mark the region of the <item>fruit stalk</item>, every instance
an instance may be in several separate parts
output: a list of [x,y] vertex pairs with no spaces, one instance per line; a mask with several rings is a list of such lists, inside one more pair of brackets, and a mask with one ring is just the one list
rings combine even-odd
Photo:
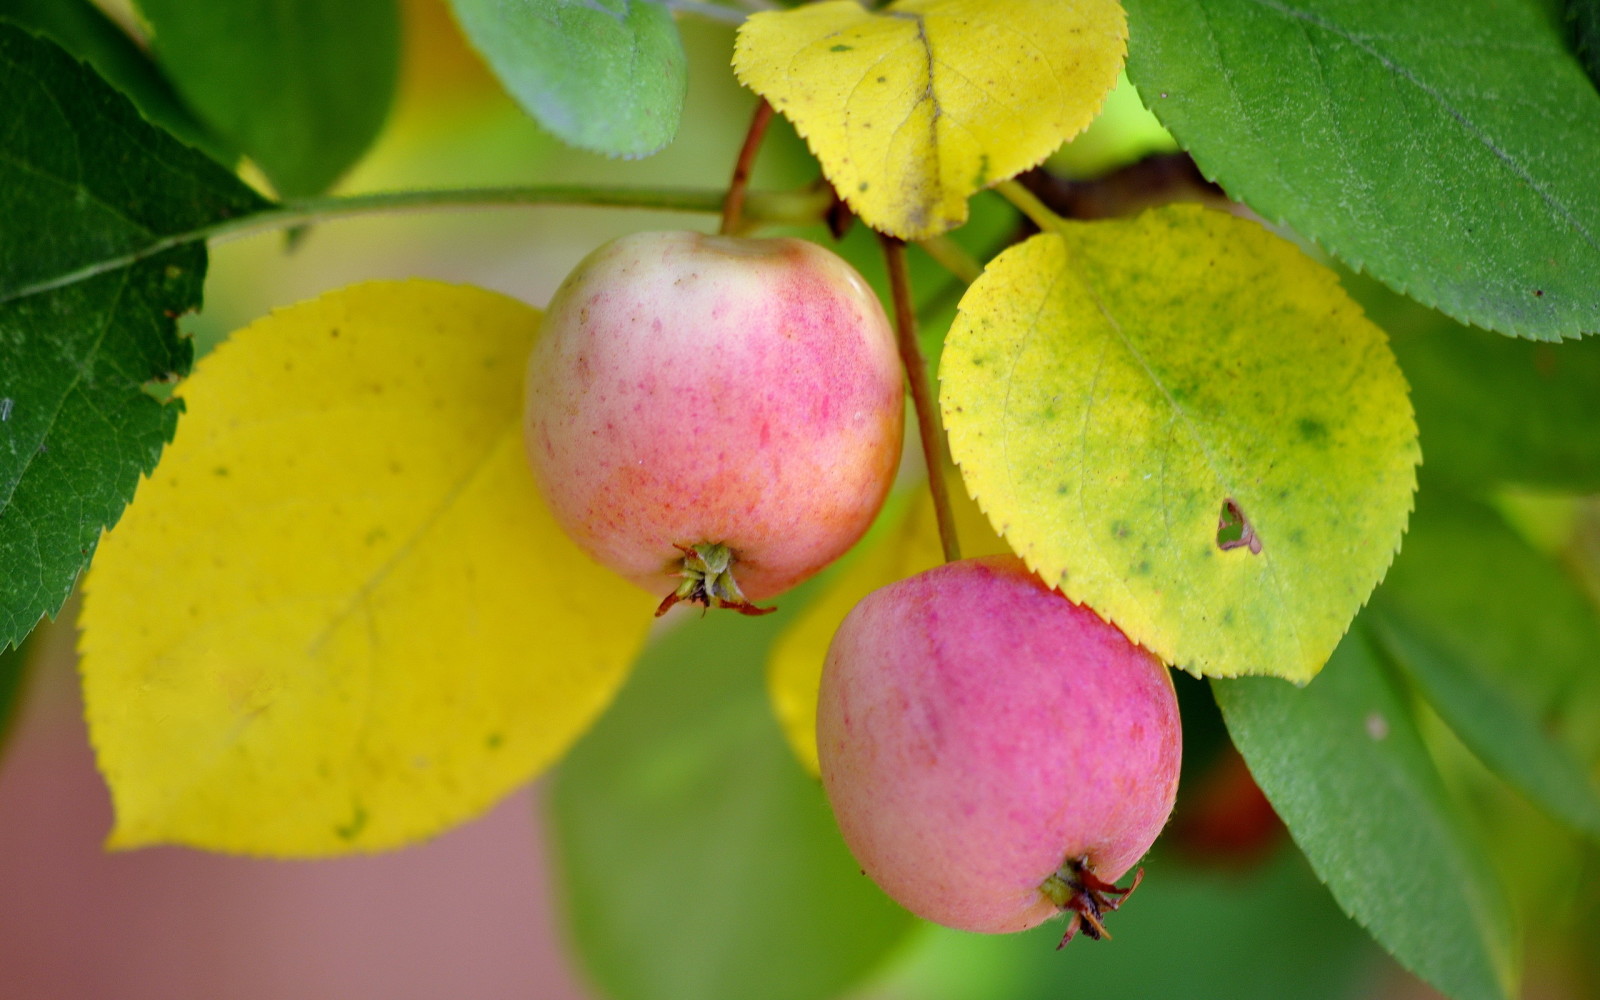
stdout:
[[924,461],[944,557],[948,563],[961,558],[953,511],[942,471],[946,463],[943,431],[927,374],[927,367],[917,336],[915,311],[912,302],[903,241],[879,233],[885,256],[894,305],[897,344],[912,396]]
[[719,232],[722,236],[735,236],[740,228],[745,197],[756,154],[760,146],[773,113],[771,105],[765,99],[760,99],[756,107],[744,141],[737,159],[724,204]]

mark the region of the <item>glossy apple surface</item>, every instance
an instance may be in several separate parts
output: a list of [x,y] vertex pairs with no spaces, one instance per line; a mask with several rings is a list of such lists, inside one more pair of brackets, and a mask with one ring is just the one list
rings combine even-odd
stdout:
[[801,240],[728,238],[689,232],[643,232],[599,247],[575,269],[552,298],[529,366],[524,430],[529,459],[551,508],[571,536],[596,559],[652,592],[666,594],[678,585],[686,547],[720,543],[732,553],[734,575],[749,602],[766,600],[814,574],[858,541],[883,502],[899,461],[904,422],[902,378],[892,330],[875,295],[847,263],[822,247]]
[[1058,913],[1064,906],[1044,893],[1047,881],[1079,858],[1101,881],[1114,883],[1144,854],[1166,822],[1174,803],[1181,752],[1179,711],[1167,667],[1104,620],[1044,585],[1013,556],[953,562],[881,589],[862,600],[843,622],[829,649],[819,697],[818,740],[823,781],[846,842],[861,866],[890,896],[917,915],[951,927],[988,933],[1023,931]]

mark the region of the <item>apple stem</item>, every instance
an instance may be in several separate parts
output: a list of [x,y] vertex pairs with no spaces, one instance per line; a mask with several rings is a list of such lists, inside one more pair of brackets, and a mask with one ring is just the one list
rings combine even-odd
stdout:
[[879,233],[885,256],[894,305],[898,348],[908,381],[918,426],[930,494],[934,507],[944,557],[947,562],[957,562],[961,557],[952,508],[943,471],[946,463],[943,432],[927,372],[927,366],[917,337],[916,318],[905,260],[904,241]]
[[1068,860],[1040,885],[1040,892],[1063,912],[1071,911],[1063,936],[1057,946],[1057,950],[1065,946],[1081,929],[1091,940],[1111,939],[1102,921],[1102,915],[1117,910],[1125,900],[1142,882],[1143,868],[1137,869],[1131,886],[1120,888],[1101,879],[1093,872],[1086,856]]
[[682,567],[679,574],[684,581],[659,604],[654,616],[659,617],[681,602],[700,605],[705,608],[717,607],[730,609],[746,615],[763,615],[776,611],[775,607],[761,608],[748,601],[744,596],[733,575],[734,555],[728,547],[719,543],[699,543],[692,546],[675,545],[683,554]]
[[743,206],[755,157],[758,151],[773,113],[771,105],[764,99],[759,99],[736,162],[723,207],[719,234],[726,236],[735,235],[740,229]]

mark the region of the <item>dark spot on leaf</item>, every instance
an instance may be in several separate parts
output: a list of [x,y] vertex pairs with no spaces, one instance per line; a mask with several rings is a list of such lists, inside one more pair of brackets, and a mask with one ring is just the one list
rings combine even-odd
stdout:
[[339,328],[335,327],[330,330],[330,336],[334,338],[339,337],[341,332]]
[[1111,532],[1114,537],[1119,538],[1126,538],[1131,534],[1131,530],[1128,524],[1124,521],[1117,520],[1111,523]]
[[887,79],[885,76],[878,77],[876,82],[885,83]]
[[1312,418],[1301,418],[1297,423],[1297,428],[1302,438],[1309,442],[1322,442],[1328,437],[1328,430],[1325,424]]
[[1542,289],[1536,289],[1534,292],[1535,297],[1541,297],[1545,294]]
[[1230,497],[1223,502],[1216,538],[1217,546],[1224,551],[1247,546],[1253,555],[1262,552],[1262,542],[1249,521],[1236,501]]
[[836,44],[830,48],[829,52],[839,52],[852,51],[854,47],[841,44]]
[[870,185],[869,182],[863,181],[858,185],[858,191],[863,192],[867,191]]
[[369,817],[362,803],[356,802],[353,806],[353,814],[351,819],[348,823],[335,827],[336,835],[345,840],[352,840],[364,830],[368,822]]
[[505,739],[504,734],[496,732],[488,735],[485,741],[486,747],[491,750],[496,750],[504,745]]
[[214,468],[214,475],[221,477],[227,477],[229,474],[229,469],[224,466],[219,466]]

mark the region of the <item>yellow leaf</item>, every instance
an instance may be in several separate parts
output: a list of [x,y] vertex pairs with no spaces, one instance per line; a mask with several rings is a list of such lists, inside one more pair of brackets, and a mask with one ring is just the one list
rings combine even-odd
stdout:
[[1033,166],[1087,126],[1116,82],[1125,52],[1126,21],[1118,0],[904,0],[871,13],[852,0],[836,0],[752,15],[739,30],[733,64],[740,81],[772,103],[807,140],[829,180],[858,216],[873,228],[907,240],[934,236],[966,221],[968,196]]
[[189,411],[160,465],[100,549],[86,585],[82,670],[90,731],[115,804],[114,848],[168,841],[233,852],[301,857],[380,849],[413,842],[473,816],[553,761],[607,703],[641,644],[653,600],[591,563],[567,541],[541,506],[522,454],[520,385],[540,314],[513,300],[475,288],[408,282],[361,284],[273,314],[233,336],[179,389]]
[[[768,690],[775,714],[797,758],[811,774],[819,774],[815,726],[819,684],[828,647],[841,622],[859,601],[874,590],[940,564],[944,560],[934,509],[924,490],[898,516],[886,535],[864,549],[799,616],[792,620],[774,644],[768,665]],[[949,491],[963,555],[968,557],[1011,552],[1004,542],[996,536],[975,503],[965,493],[955,474],[950,475]]]
[[967,483],[996,528],[1039,574],[1175,666],[1209,676],[1269,674],[1304,682],[1316,674],[1393,559],[1411,508],[1419,448],[1406,385],[1382,331],[1365,319],[1328,270],[1254,223],[1192,206],[1174,206],[1115,222],[1063,224],[1000,255],[968,291],[943,353],[941,402],[952,450]]

